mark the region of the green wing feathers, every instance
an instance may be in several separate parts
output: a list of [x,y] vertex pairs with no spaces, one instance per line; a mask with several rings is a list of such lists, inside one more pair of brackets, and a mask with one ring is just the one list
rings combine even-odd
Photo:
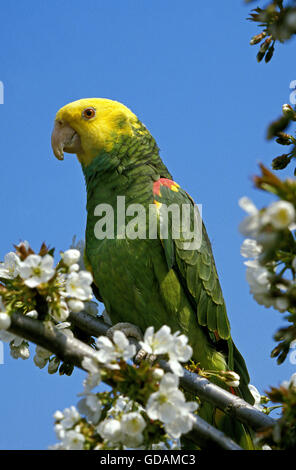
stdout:
[[196,313],[196,320],[200,326],[206,328],[214,346],[223,352],[226,357],[227,364],[230,370],[235,370],[241,377],[239,392],[248,402],[253,403],[253,398],[248,388],[249,378],[248,372],[243,358],[233,343],[230,332],[230,326],[213,256],[210,242],[204,224],[201,223],[200,228],[202,236],[199,248],[188,249],[188,244],[193,242],[194,203],[190,196],[175,183],[172,190],[168,180],[164,180],[165,184],[161,184],[154,193],[155,200],[158,205],[165,204],[169,207],[172,203],[181,206],[185,204],[190,206],[190,214],[191,230],[181,229],[179,238],[173,240],[172,233],[172,219],[168,218],[168,238],[161,240],[169,269],[174,269]]

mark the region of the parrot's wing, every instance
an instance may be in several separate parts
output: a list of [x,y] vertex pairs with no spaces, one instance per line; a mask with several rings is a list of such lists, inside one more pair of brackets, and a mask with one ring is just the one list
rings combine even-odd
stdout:
[[[198,208],[188,194],[177,184],[170,180],[162,178],[153,185],[154,204],[155,202],[159,214],[160,226],[160,237],[169,269],[174,269],[196,313],[196,318],[199,324],[207,329],[210,338],[216,348],[221,350],[226,356],[229,369],[234,370],[241,376],[241,392],[246,400],[253,401],[247,385],[249,381],[249,375],[243,358],[233,343],[230,333],[230,326],[209,239]],[[178,228],[177,207],[179,208],[180,220],[180,233],[176,232],[176,225]]]

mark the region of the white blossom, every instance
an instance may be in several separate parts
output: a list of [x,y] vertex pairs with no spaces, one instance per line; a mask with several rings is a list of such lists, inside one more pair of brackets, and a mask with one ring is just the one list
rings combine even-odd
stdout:
[[176,414],[173,420],[167,423],[166,423],[165,427],[166,431],[169,435],[175,439],[179,439],[181,435],[189,432],[192,428],[195,422],[195,418],[193,413],[197,408],[198,405],[194,402],[184,402],[181,407],[176,410]]
[[79,401],[77,406],[79,411],[82,415],[85,415],[88,421],[92,424],[96,425],[98,422],[100,418],[101,414],[101,403],[97,396],[94,394],[89,393],[83,398]]
[[54,414],[53,415],[53,416],[56,421],[61,421],[59,420],[63,419],[64,415],[60,410],[56,410]]
[[6,313],[6,309],[3,303],[1,296],[0,297],[0,330],[6,330],[10,327],[11,323],[11,321],[10,316]]
[[131,435],[123,433],[123,435],[121,441],[124,446],[125,449],[131,450],[135,449],[140,450],[140,449],[145,450],[143,446],[142,448],[141,446],[143,443],[143,435],[144,434],[140,433],[133,435]]
[[50,314],[56,321],[60,322],[64,322],[69,316],[69,309],[67,304],[65,301],[61,300],[57,306],[56,304],[53,308],[50,304],[49,307],[49,312]]
[[179,381],[177,376],[170,373],[166,373],[161,380],[159,386],[159,390],[151,394],[149,398],[146,406],[146,410],[149,417],[154,420],[160,419],[159,420],[165,423],[169,422],[173,420],[176,414],[178,407],[185,402],[184,394],[178,389]]
[[56,423],[54,426],[54,430],[56,435],[59,440],[63,439],[66,433],[66,431],[64,427],[59,423]]
[[84,442],[85,442],[85,438],[83,434],[75,430],[70,430],[65,433],[63,438],[61,442],[62,448],[66,450],[83,450]]
[[143,341],[139,342],[141,347],[149,354],[156,354],[154,355],[164,354],[168,352],[171,346],[172,340],[171,329],[167,325],[163,325],[155,334],[154,331],[154,327],[152,326],[147,328],[145,332]]
[[24,281],[27,286],[31,288],[35,288],[39,285],[48,281],[53,277],[55,273],[55,269],[53,268],[54,260],[52,256],[48,254],[42,257],[35,254],[30,254],[24,261],[20,263],[19,273],[21,277]]
[[136,349],[134,345],[130,344],[124,333],[119,330],[115,330],[113,337],[113,342],[108,338],[104,336],[100,336],[97,340],[97,345],[99,349],[97,353],[98,361],[104,364],[108,367],[115,368],[120,368],[115,362],[118,358],[127,361],[133,357],[136,353]]
[[84,303],[80,300],[75,299],[71,299],[67,301],[68,305],[68,306],[71,312],[77,313],[83,310],[84,308]]
[[293,115],[293,109],[290,104],[283,104],[282,107],[282,111],[283,115],[289,116]]
[[27,311],[26,316],[27,316],[31,318],[36,319],[38,318],[38,312],[36,310],[32,310],[28,312]]
[[[142,432],[146,426],[146,423],[142,415],[138,412],[131,412],[123,415],[121,420],[122,430],[123,433],[128,435],[131,437],[135,437],[138,435],[142,434]],[[138,444],[140,441],[139,439]]]
[[4,312],[0,312],[0,330],[5,330],[9,328],[11,324],[11,320],[10,316],[6,313]]
[[288,310],[289,306],[290,306],[289,301],[288,299],[283,296],[284,297],[276,297],[274,300],[273,305],[275,309],[282,313]]
[[144,335],[144,340],[139,342],[141,346],[147,353],[156,355],[167,354],[169,358],[168,362],[173,373],[179,376],[183,376],[183,369],[180,362],[187,362],[192,355],[192,349],[190,345],[188,345],[188,339],[185,335],[181,335],[178,331],[171,335],[171,328],[164,324],[155,334],[154,327],[148,327]]
[[226,385],[227,385],[230,387],[235,387],[233,388],[239,387],[240,381],[240,375],[233,371],[225,371],[223,375],[224,375]]
[[164,370],[160,368],[156,368],[153,372],[153,375],[156,380],[160,380],[163,376],[164,374]]
[[91,300],[92,296],[92,291],[91,286],[93,279],[91,273],[87,271],[82,271],[78,272],[73,272],[68,275],[66,279],[66,296],[83,301],[87,300]]
[[82,367],[89,372],[87,376],[84,380],[83,383],[84,391],[82,395],[87,394],[89,394],[94,388],[100,384],[101,380],[101,373],[97,362],[93,358],[85,357],[82,362]]
[[283,381],[281,384],[281,386],[288,389],[288,388],[292,388],[296,390],[296,372],[294,373],[293,373],[289,380],[290,381]]
[[183,376],[184,372],[180,362],[187,362],[191,358],[193,351],[191,346],[186,343],[188,343],[188,339],[186,335],[179,335],[179,332],[177,332],[173,335],[171,344],[168,352],[169,358],[168,362],[173,373],[179,376]]
[[256,240],[247,238],[243,242],[242,246],[241,247],[241,255],[246,258],[257,258],[262,252],[262,246],[259,245]]
[[273,304],[273,302],[270,296],[270,275],[267,269],[259,264],[256,260],[252,261],[246,262],[247,266],[246,277],[249,284],[250,290],[254,297],[257,302],[262,305],[269,307]]
[[114,443],[118,443],[121,441],[123,433],[122,432],[122,428],[121,423],[118,419],[114,419],[112,418],[110,419],[106,419],[100,422],[100,424],[96,427],[97,431],[100,435],[105,441]]
[[282,200],[271,203],[267,208],[264,214],[263,219],[266,223],[270,223],[276,229],[283,229],[288,228],[291,223],[295,221],[295,210],[293,204],[287,201]]
[[63,262],[68,266],[70,266],[78,263],[81,255],[79,250],[75,249],[70,249],[66,251],[65,251],[62,256],[63,258]]
[[259,211],[250,199],[246,197],[242,197],[239,201],[240,207],[247,212],[248,216],[240,223],[239,228],[240,232],[244,235],[248,237],[256,237],[257,234],[261,226],[260,213]]
[[70,249],[74,249],[79,251],[80,252],[80,256],[79,263],[80,270],[85,270],[86,268],[84,263],[84,259],[85,243],[83,240],[80,240],[76,242],[76,236],[74,236],[72,240],[72,245],[71,243]]
[[272,449],[269,445],[265,444],[262,446],[262,450],[266,450],[264,451],[268,450],[272,450]]
[[75,264],[70,265],[68,269],[70,274],[72,272],[77,272],[81,269],[80,268],[79,264],[75,263]]
[[191,413],[198,408],[198,404],[195,402],[186,402],[184,395],[178,388],[179,380],[177,376],[168,372],[163,377],[160,383],[158,391],[151,394],[146,405],[146,410],[147,414],[151,419],[162,421],[165,425],[165,429],[169,435],[176,439],[180,437],[181,434],[189,432],[192,428],[194,421],[194,415]]
[[107,413],[108,417],[110,415],[115,416],[116,414],[123,413],[127,413],[131,411],[134,405],[134,402],[127,397],[122,395],[120,395],[116,400],[112,407],[110,409]]
[[254,385],[250,384],[249,383],[248,387],[255,401],[253,406],[258,409],[261,410],[262,410],[261,401],[261,395],[257,388]]
[[66,408],[63,411],[63,418],[60,422],[61,426],[65,429],[69,429],[73,427],[81,418],[81,417],[78,411],[75,406],[70,406],[72,407]]
[[13,279],[17,277],[19,275],[20,259],[14,252],[10,252],[5,255],[4,259],[4,263],[0,263],[0,278],[9,279]]

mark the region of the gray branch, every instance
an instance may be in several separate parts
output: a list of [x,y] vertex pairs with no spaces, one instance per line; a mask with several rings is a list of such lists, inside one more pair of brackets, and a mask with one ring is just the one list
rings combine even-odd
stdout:
[[[198,396],[200,399],[211,403],[226,413],[234,417],[243,423],[248,425],[256,431],[275,425],[275,420],[269,416],[265,414],[242,399],[234,395],[195,373],[189,371],[184,368],[184,375],[180,379],[181,386],[186,390]],[[79,313],[71,313],[71,322],[90,335],[95,336],[105,335],[109,327],[103,321],[84,312]],[[162,360],[158,362],[165,371],[171,371],[167,362]]]
[[[12,322],[9,331],[30,341],[54,353],[62,360],[83,369],[82,362],[84,357],[95,357],[95,350],[76,338],[69,338],[56,328],[55,328],[16,312],[11,317]],[[206,379],[184,369],[184,376],[180,378],[180,384],[186,390],[211,403],[233,417],[257,430],[274,425],[275,420],[261,412],[244,401],[210,382]],[[208,446],[232,450],[242,450],[239,446],[222,432],[212,426],[197,415],[193,429],[188,435],[191,440],[204,443]],[[109,327],[103,321],[84,312],[70,314],[70,322],[90,335],[97,337],[106,334]],[[162,360],[158,362],[165,371],[170,371],[169,365]],[[132,339],[137,348],[140,346]]]

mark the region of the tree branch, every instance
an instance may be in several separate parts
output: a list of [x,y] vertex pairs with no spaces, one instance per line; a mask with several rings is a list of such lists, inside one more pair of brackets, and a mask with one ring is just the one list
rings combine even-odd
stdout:
[[[196,395],[201,399],[211,403],[226,413],[237,418],[241,422],[248,425],[256,431],[260,430],[264,428],[273,426],[276,420],[265,414],[242,399],[232,394],[197,374],[184,369],[184,376],[180,378],[180,384],[186,390]],[[70,320],[77,326],[84,331],[93,336],[105,335],[109,327],[103,321],[84,312],[70,314]],[[166,371],[170,371],[170,367],[166,361],[160,359],[159,364]],[[139,345],[135,342],[136,345],[139,349]]]
[[[84,357],[95,357],[96,353],[92,348],[76,338],[70,338],[54,327],[50,327],[39,321],[16,312],[12,314],[10,332],[22,337],[54,353],[62,360],[83,369],[82,362]],[[223,389],[213,384],[206,379],[184,369],[184,376],[180,378],[180,383],[183,388],[204,400],[210,402],[222,410],[257,430],[274,425],[275,421],[239,398],[234,396]],[[243,450],[222,432],[212,426],[197,415],[193,429],[188,435],[191,440],[205,443],[209,447],[216,447],[231,450]],[[105,334],[109,327],[103,321],[84,312],[70,314],[70,321],[89,335],[97,337]],[[158,362],[165,371],[170,371],[169,365],[162,360]],[[138,348],[138,342],[131,338]]]

